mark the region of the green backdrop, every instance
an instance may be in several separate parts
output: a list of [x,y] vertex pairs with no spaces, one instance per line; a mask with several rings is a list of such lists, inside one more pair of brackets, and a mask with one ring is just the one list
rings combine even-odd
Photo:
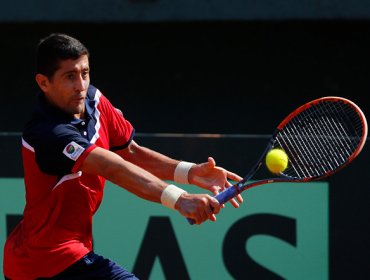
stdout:
[[[243,195],[245,202],[238,210],[228,204],[217,217],[217,223],[207,222],[200,226],[190,226],[184,218],[176,212],[160,205],[142,200],[114,185],[107,183],[104,200],[94,219],[94,248],[97,253],[110,257],[130,270],[134,270],[140,277],[156,280],[165,279],[228,279],[239,278],[242,272],[244,278],[255,279],[260,275],[269,275],[269,279],[328,279],[329,250],[328,245],[328,192],[329,186],[327,182],[317,182],[313,183],[277,183],[258,187],[250,190]],[[7,215],[22,214],[24,203],[23,179],[1,178],[0,183],[0,242],[2,247],[6,239]],[[198,191],[194,186],[181,186],[192,192]],[[179,273],[178,277],[174,278],[174,273]],[[293,226],[284,228],[287,224]],[[290,231],[290,237],[285,233]],[[279,233],[285,232],[282,237]]]

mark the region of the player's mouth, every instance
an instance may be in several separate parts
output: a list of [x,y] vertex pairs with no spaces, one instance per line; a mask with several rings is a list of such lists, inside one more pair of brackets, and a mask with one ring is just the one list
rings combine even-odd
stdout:
[[80,97],[74,98],[71,100],[73,104],[74,103],[80,103],[84,102],[85,98],[86,97],[82,96]]

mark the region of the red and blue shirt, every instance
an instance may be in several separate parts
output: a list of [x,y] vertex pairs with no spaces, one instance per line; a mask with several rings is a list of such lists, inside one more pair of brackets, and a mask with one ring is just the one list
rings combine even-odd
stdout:
[[123,149],[128,146],[134,135],[134,129],[118,109],[114,108],[107,98],[97,89],[90,84],[85,102],[85,119],[75,119],[47,102],[43,94],[40,94],[35,112],[31,120],[25,127],[22,138],[22,151],[26,192],[26,205],[24,211],[24,218],[7,239],[4,252],[4,273],[8,278],[26,280],[41,277],[51,277],[62,271],[92,250],[92,217],[99,207],[102,200],[105,180],[103,177],[86,174],[80,171],[80,167],[84,159],[94,148],[99,147],[113,151]]

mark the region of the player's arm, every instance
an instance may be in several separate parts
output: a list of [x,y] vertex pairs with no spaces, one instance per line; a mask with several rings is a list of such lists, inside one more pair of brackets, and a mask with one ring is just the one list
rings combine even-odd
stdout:
[[[164,190],[168,187],[168,183],[164,182],[154,175],[140,167],[126,160],[114,153],[98,147],[96,147],[86,156],[81,165],[81,171],[90,174],[101,176],[136,195],[147,200],[159,203],[163,203],[163,196]],[[173,208],[179,211],[183,216],[195,219],[197,224],[209,219],[215,221],[215,214],[219,213],[220,206],[214,198],[206,194],[190,194],[183,192],[177,199]],[[172,199],[171,193],[166,196]]]
[[127,148],[116,151],[116,153],[124,159],[148,171],[153,174],[157,177],[163,180],[174,180],[174,172],[177,165],[179,161],[171,158],[155,151],[145,147],[138,144],[133,140],[132,140]]
[[[164,180],[170,180],[177,181],[174,177],[175,171],[178,166],[180,161],[168,157],[162,154],[145,147],[141,146],[134,141],[131,141],[130,145],[125,149],[117,151],[116,153],[126,160],[148,171],[158,177]],[[214,159],[210,157],[206,163],[196,164],[192,165],[189,169],[187,178],[186,179],[189,183],[210,191],[215,195],[226,188],[232,185],[228,180],[229,179],[233,181],[239,181],[243,178],[220,167],[217,167]],[[230,200],[231,204],[235,207],[238,207],[238,202],[234,200]],[[243,200],[240,195],[236,197],[240,204]]]

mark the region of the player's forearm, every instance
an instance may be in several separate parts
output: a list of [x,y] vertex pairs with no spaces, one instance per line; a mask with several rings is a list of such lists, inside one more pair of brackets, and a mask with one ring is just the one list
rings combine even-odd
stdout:
[[120,164],[111,166],[106,170],[106,178],[110,181],[124,188],[134,194],[144,199],[160,203],[160,199],[163,189],[169,184],[154,176],[154,175],[131,163],[126,161]]
[[123,187],[132,193],[144,199],[156,202],[160,202],[160,198],[163,190],[168,184],[152,174],[133,164],[125,160],[113,153],[100,148],[96,148],[87,156],[82,165],[82,171],[90,174],[99,175],[119,186]]
[[174,180],[174,171],[179,161],[171,158],[162,154],[145,147],[141,146],[134,142],[126,149],[118,152],[119,155],[126,160],[148,171],[163,180]]

